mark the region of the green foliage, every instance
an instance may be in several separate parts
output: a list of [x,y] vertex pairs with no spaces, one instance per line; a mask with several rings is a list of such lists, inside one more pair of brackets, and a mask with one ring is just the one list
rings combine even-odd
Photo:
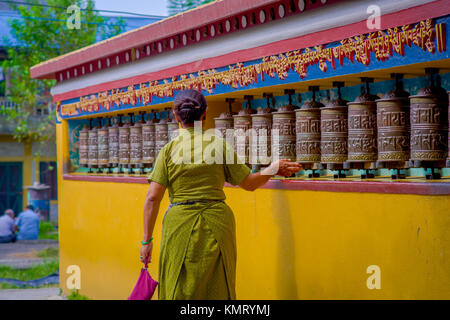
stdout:
[[39,233],[46,233],[55,231],[55,229],[51,222],[45,221],[41,221],[39,227]]
[[67,300],[92,300],[87,297],[87,296],[79,294],[78,290],[72,290],[70,295],[66,297],[69,299]]
[[170,15],[174,15],[181,12],[192,9],[201,5],[215,1],[216,0],[168,0],[167,2],[167,6],[169,14]]
[[[95,0],[48,0],[44,3],[50,6],[39,6],[40,0],[29,0],[28,3],[38,5],[34,6],[12,4],[11,7],[20,15],[22,19],[9,19],[8,22],[11,28],[11,35],[19,45],[14,47],[10,45],[8,49],[8,59],[2,62],[2,67],[9,76],[9,84],[6,89],[8,100],[17,104],[19,108],[1,108],[0,113],[7,116],[8,121],[13,121],[16,127],[14,136],[17,140],[46,141],[53,140],[55,135],[55,124],[56,114],[50,93],[50,88],[55,84],[55,80],[44,79],[40,80],[30,78],[30,67],[50,59],[95,43],[99,35],[103,39],[117,35],[123,31],[125,25],[123,19],[113,20],[101,16],[94,10]],[[67,8],[72,5],[77,5],[81,10],[81,29],[69,29],[66,22],[72,14],[67,12]],[[33,123],[30,119],[37,109],[46,109],[50,112]]]
[[58,240],[58,233],[51,222],[43,221],[41,221],[39,227],[39,239],[45,239]]
[[[51,259],[47,260],[44,260],[43,264],[39,264],[27,269],[15,269],[9,266],[4,265],[0,265],[0,278],[4,278],[15,279],[24,281],[37,279],[42,278],[49,275],[57,272],[59,268],[59,261],[56,259]],[[6,284],[2,283],[0,286],[1,289],[11,289],[20,288],[14,285]],[[55,285],[47,285],[43,287],[51,287]]]
[[58,258],[59,256],[59,249],[54,247],[49,247],[39,251],[36,255],[38,257],[46,259],[49,258]]

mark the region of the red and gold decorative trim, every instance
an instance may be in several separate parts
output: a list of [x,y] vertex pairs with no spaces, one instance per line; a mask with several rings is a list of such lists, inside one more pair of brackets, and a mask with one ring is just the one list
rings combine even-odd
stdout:
[[323,45],[293,51],[263,58],[261,63],[247,66],[240,63],[230,66],[228,70],[219,72],[215,69],[200,71],[196,74],[183,75],[172,77],[171,82],[169,80],[155,81],[140,84],[137,90],[132,84],[126,89],[116,89],[80,98],[80,102],[61,105],[61,116],[72,116],[77,115],[81,112],[97,112],[103,109],[108,111],[114,105],[119,106],[129,104],[134,106],[139,102],[145,105],[150,103],[153,97],[172,97],[175,91],[194,88],[212,93],[217,85],[228,85],[234,88],[245,87],[258,81],[258,75],[263,82],[266,76],[273,78],[277,75],[280,80],[286,79],[289,70],[293,70],[304,80],[307,76],[307,68],[317,64],[322,72],[327,72],[328,62],[334,70],[337,60],[343,67],[344,57],[352,63],[357,62],[369,67],[371,60],[371,54],[374,53],[377,61],[386,61],[395,53],[405,56],[405,46],[415,46],[434,54],[436,50],[435,40],[436,36],[436,27],[440,26],[440,37],[445,39],[445,24],[435,25],[433,20],[429,19],[413,25],[392,28],[385,31],[379,31],[342,40],[340,45],[327,48]]
[[445,30],[446,27],[444,23],[442,23],[436,25],[436,32],[437,46],[438,52],[445,52],[446,50],[446,32],[445,34],[446,28]]

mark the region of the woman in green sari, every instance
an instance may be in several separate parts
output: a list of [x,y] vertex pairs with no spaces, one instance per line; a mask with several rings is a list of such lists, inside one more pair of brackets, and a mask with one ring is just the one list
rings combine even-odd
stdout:
[[163,219],[159,267],[159,299],[235,299],[236,246],[235,223],[233,212],[224,201],[225,197],[223,189],[225,181],[249,191],[253,191],[267,182],[274,174],[286,176],[290,176],[302,168],[299,164],[283,160],[276,161],[259,173],[251,173],[248,167],[239,161],[235,152],[224,140],[200,129],[193,125],[205,119],[207,108],[206,100],[200,92],[193,90],[184,90],[175,97],[173,111],[175,117],[182,127],[178,136],[163,147],[158,156],[152,173],[149,177],[150,185],[144,205],[144,231],[141,252],[141,261],[151,260],[152,248],[152,235],[160,204],[166,189],[169,193],[170,205]]

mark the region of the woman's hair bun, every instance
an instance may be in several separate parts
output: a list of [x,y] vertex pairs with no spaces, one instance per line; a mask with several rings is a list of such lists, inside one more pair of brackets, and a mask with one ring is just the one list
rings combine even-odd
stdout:
[[174,111],[179,119],[185,124],[191,124],[195,121],[199,121],[201,116],[205,111],[207,106],[205,98],[201,92],[194,90],[190,89],[179,92],[175,97],[174,102]]

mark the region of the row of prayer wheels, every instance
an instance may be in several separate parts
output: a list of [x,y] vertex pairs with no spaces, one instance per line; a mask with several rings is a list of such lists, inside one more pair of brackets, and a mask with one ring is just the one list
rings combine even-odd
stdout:
[[[338,170],[336,177],[346,177],[340,170],[351,169],[363,169],[362,178],[374,177],[369,169],[398,169],[392,178],[404,178],[399,169],[414,168],[431,168],[431,173],[426,178],[440,178],[439,174],[433,171],[437,168],[450,167],[449,136],[449,98],[447,93],[440,85],[438,69],[426,69],[430,79],[430,85],[412,96],[403,89],[402,74],[392,74],[396,84],[394,90],[387,93],[381,98],[370,93],[371,78],[362,78],[362,94],[352,102],[344,101],[340,95],[344,82],[335,82],[334,86],[338,88],[338,98],[330,101],[325,105],[317,101],[315,95],[319,87],[309,87],[313,94],[312,100],[305,103],[299,108],[291,104],[294,90],[286,90],[285,94],[289,94],[289,104],[275,110],[269,105],[273,96],[266,93],[267,107],[256,111],[251,108],[251,96],[245,96],[248,106],[235,115],[230,109],[215,120],[217,130],[223,137],[227,137],[226,129],[234,129],[234,143],[236,152],[244,162],[257,168],[269,164],[274,154],[280,159],[287,159],[303,164],[304,168],[313,170],[310,177],[320,176],[316,169]],[[273,136],[278,132],[278,137]]]
[[[145,112],[140,112],[138,116],[130,112],[127,118],[120,114],[115,118],[97,118],[97,126],[92,126],[92,120],[89,121],[89,127],[84,126],[79,135],[79,166],[91,169],[111,169],[115,168],[124,169],[148,169],[152,167],[156,158],[163,146],[176,136],[178,131],[178,124],[169,112],[169,118],[156,119],[156,114],[152,111],[151,116]],[[144,122],[146,114],[148,119]],[[132,121],[137,118],[137,121]]]

